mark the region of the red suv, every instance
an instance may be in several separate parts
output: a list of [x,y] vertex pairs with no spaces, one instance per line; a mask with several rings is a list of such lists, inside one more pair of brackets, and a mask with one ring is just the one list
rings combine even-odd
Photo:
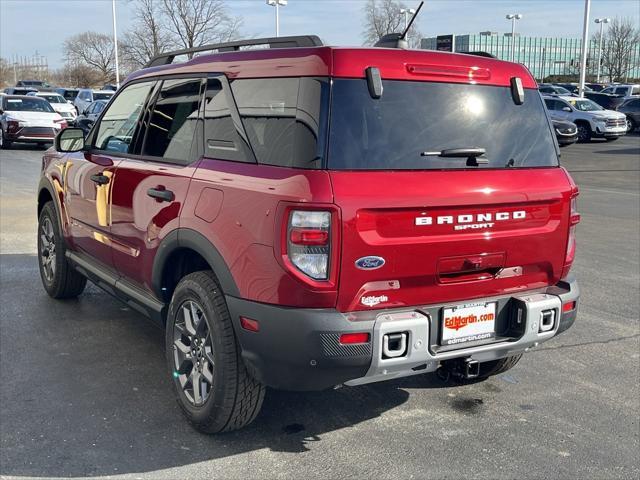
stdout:
[[[239,429],[257,416],[266,387],[316,391],[341,385],[356,385],[435,371],[461,379],[484,378],[512,368],[523,353],[569,328],[577,317],[578,285],[569,273],[575,254],[576,186],[558,161],[558,147],[534,79],[524,66],[479,56],[386,48],[336,48],[323,46],[316,37],[289,37],[228,43],[162,55],[128,78],[85,137],[80,129],[68,128],[58,135],[55,148],[45,154],[38,198],[40,271],[45,289],[54,298],[75,297],[83,291],[87,278],[165,327],[168,369],[179,403],[190,421],[203,432]],[[219,51],[174,64],[174,57],[207,49]],[[272,48],[242,49],[262,43]]]

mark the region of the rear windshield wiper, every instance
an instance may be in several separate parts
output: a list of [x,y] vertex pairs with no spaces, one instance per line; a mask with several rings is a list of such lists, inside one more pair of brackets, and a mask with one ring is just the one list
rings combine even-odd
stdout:
[[448,158],[467,158],[467,164],[473,165],[488,164],[489,160],[486,158],[477,158],[485,155],[486,152],[484,148],[455,148],[451,149],[446,149],[439,151],[429,151],[421,152],[421,156],[436,156]]

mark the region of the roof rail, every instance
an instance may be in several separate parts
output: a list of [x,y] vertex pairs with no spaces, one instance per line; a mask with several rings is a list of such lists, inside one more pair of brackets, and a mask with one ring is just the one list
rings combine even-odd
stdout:
[[319,37],[312,35],[298,36],[274,37],[243,40],[214,44],[211,44],[163,53],[154,57],[146,64],[145,68],[171,64],[177,56],[183,55],[187,55],[199,52],[212,51],[216,50],[220,52],[238,51],[242,47],[262,45],[267,45],[271,48],[288,48],[311,47],[322,46],[323,44]]

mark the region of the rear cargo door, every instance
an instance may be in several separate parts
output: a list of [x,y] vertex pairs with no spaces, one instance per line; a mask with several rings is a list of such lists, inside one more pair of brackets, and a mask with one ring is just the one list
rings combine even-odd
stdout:
[[[524,105],[515,105],[509,88],[421,82],[385,81],[382,98],[370,98],[365,80],[335,80],[333,89],[328,161],[336,205],[340,206],[343,224],[338,309],[346,311],[414,305],[450,303],[517,292],[552,285],[559,280],[565,259],[572,188],[564,171],[558,165],[557,152],[539,93],[526,89]],[[453,158],[440,153],[450,149],[485,150],[484,154]]]

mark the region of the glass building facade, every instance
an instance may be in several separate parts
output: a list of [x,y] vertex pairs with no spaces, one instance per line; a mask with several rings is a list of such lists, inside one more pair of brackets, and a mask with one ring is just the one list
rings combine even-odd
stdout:
[[[525,65],[532,73],[536,79],[540,80],[551,75],[578,75],[580,60],[582,40],[577,38],[551,38],[527,37],[515,35],[515,42],[514,61]],[[510,60],[510,56],[512,41],[510,33],[504,35],[493,32],[484,32],[480,34],[455,35],[454,47],[456,52],[463,53],[467,52],[484,51],[504,60]],[[631,68],[628,74],[628,80],[640,78],[640,43],[636,43],[633,49],[629,63]],[[587,72],[589,76],[596,74],[598,57],[598,42],[591,40],[589,46],[587,61]],[[421,49],[437,50],[437,37],[421,39]],[[601,70],[601,79],[608,80],[604,66]]]

